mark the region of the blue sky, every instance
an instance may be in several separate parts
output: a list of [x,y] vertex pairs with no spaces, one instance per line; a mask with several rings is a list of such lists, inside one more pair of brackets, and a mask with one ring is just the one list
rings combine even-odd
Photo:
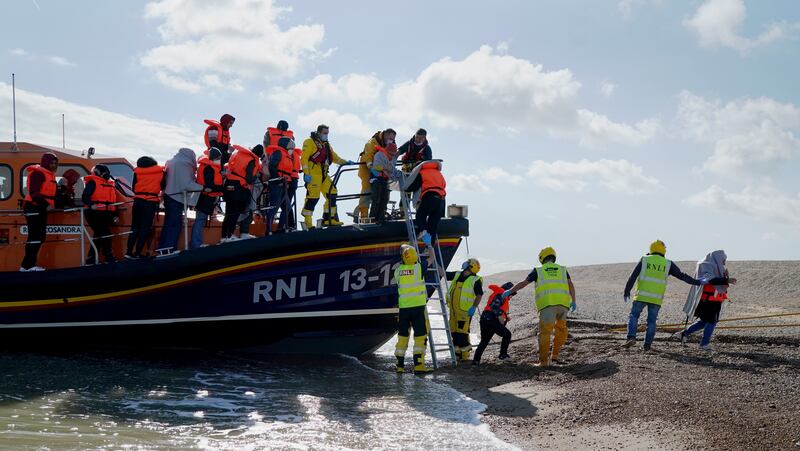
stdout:
[[[373,131],[392,126],[404,140],[420,125],[428,130],[436,158],[444,158],[450,203],[469,204],[472,223],[471,254],[481,259],[487,272],[531,267],[540,248],[553,244],[566,265],[634,261],[654,238],[666,240],[670,258],[696,260],[715,248],[725,248],[732,259],[795,259],[800,243],[800,182],[795,174],[800,165],[800,92],[795,85],[799,72],[800,3],[789,1],[702,0],[681,2],[635,0],[539,2],[521,1],[497,2],[489,8],[485,2],[257,2],[248,0],[124,2],[35,0],[6,6],[0,62],[8,80],[1,85],[0,133],[10,141],[10,71],[17,74],[19,140],[59,145],[61,112],[66,114],[68,148],[97,147],[99,152],[120,152],[132,159],[148,153],[163,161],[184,144],[201,151],[203,120],[229,112],[238,118],[231,135],[236,143],[251,146],[260,142],[265,126],[285,118],[301,137],[321,121],[332,125],[331,141],[339,153],[354,160]],[[344,184],[341,191],[353,191],[354,181]]]

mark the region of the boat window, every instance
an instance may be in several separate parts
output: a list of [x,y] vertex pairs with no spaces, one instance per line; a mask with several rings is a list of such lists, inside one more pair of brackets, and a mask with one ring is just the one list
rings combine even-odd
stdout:
[[2,164],[4,165],[0,165],[0,200],[5,200],[11,197],[13,190],[13,172],[10,166]]
[[110,163],[106,164],[109,168],[112,176],[117,179],[122,179],[126,181],[126,183],[132,183],[133,175],[133,169],[129,165],[122,163]]
[[[80,202],[80,197],[84,188],[82,177],[88,175],[88,171],[83,166],[75,164],[60,164],[56,172],[56,183],[66,183],[66,181],[62,182],[65,173],[71,170],[77,173],[79,177],[74,187],[75,195],[77,201]],[[22,167],[20,174],[21,185],[20,190],[23,196],[27,195],[27,179],[28,173],[27,168],[33,164],[29,164]]]

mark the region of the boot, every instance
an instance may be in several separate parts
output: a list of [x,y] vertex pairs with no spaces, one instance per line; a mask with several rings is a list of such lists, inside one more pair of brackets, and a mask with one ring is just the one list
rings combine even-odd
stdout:
[[425,366],[424,357],[424,353],[418,353],[420,354],[415,353],[413,357],[414,359],[414,374],[424,374],[429,373],[433,371],[433,369]]
[[471,351],[471,347],[465,347],[461,349],[460,357],[457,359],[461,362],[470,360]]
[[433,370],[425,366],[424,360],[425,352],[427,348],[427,339],[426,335],[421,337],[414,337],[414,352],[413,356],[414,362],[414,374],[424,374],[433,371]]
[[395,355],[397,360],[396,367],[396,372],[399,374],[405,372],[404,367],[404,359],[408,344],[409,338],[408,336],[402,336],[398,335],[398,338],[395,349]]
[[344,224],[338,219],[337,208],[336,206],[330,206],[330,213],[323,213],[323,226],[329,227],[332,226],[340,226]]
[[301,225],[304,231],[305,230],[309,230],[314,229],[313,220],[313,216],[312,218],[313,213],[312,211],[306,210],[305,209],[301,211],[301,215],[303,216],[304,221]]

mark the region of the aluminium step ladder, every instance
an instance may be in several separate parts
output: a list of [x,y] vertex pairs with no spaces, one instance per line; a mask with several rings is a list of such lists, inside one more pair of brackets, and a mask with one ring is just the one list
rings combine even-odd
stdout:
[[[402,189],[405,185],[405,173],[401,175],[401,203],[405,212],[405,220],[409,241],[417,253],[419,263],[423,270],[428,301],[437,300],[441,311],[431,310],[430,304],[426,303],[426,311],[429,317],[434,316],[440,317],[443,322],[443,327],[435,327],[429,323],[428,339],[432,362],[435,370],[439,367],[438,353],[448,351],[453,366],[458,364],[450,327],[450,320],[446,300],[446,295],[449,289],[440,246],[437,237],[430,237],[436,239],[436,243],[432,241],[431,248],[435,251],[428,257],[433,259],[433,265],[423,265],[417,235],[414,224],[414,218],[417,212],[411,209],[408,196]],[[444,332],[446,339],[446,344],[438,345],[434,337],[435,332]],[[435,282],[429,282],[428,273],[434,273]],[[434,287],[433,293],[428,297],[428,287]]]

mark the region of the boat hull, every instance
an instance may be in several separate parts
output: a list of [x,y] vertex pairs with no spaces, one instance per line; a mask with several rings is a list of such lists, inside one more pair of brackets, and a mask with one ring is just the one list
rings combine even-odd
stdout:
[[[2,273],[4,290],[0,296],[0,342],[7,348],[56,348],[79,349],[90,347],[236,349],[261,352],[362,354],[378,348],[396,332],[397,298],[392,275],[399,262],[398,246],[405,239],[405,224],[390,223],[362,228],[349,227],[288,234],[231,243],[154,259],[35,273]],[[469,226],[465,219],[442,220],[440,240],[444,263],[449,263]]]

